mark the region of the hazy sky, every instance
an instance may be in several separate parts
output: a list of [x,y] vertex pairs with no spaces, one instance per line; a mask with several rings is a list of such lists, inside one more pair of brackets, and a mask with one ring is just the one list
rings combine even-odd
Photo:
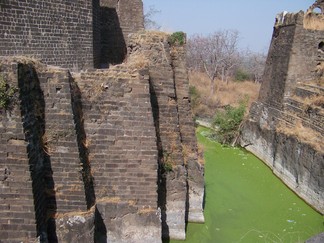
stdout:
[[251,50],[267,52],[271,38],[276,14],[284,11],[293,12],[297,12],[300,10],[306,11],[316,0],[223,0],[143,0],[144,4],[144,9],[153,6],[162,12],[156,14],[153,19],[162,27],[161,30],[170,32],[179,31],[183,31],[190,35],[195,33],[202,34],[207,34],[218,30],[227,29],[234,29],[239,31],[240,35],[240,47],[244,48],[249,47]]

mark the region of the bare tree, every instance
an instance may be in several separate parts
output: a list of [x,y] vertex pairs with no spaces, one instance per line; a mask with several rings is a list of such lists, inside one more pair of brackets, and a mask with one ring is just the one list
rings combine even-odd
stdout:
[[225,30],[227,31],[223,31],[223,39],[225,40],[224,45],[224,59],[222,67],[222,81],[224,81],[228,84],[228,79],[233,73],[234,67],[238,65],[240,61],[240,57],[239,52],[237,48],[239,37],[238,31],[235,30],[231,31]]
[[196,70],[203,71],[209,77],[211,86],[209,91],[211,91],[210,96],[214,96],[216,89],[216,79],[220,77],[227,80],[228,75],[230,74],[233,68],[236,64],[238,59],[237,45],[239,36],[237,31],[227,30],[215,32],[207,36],[195,35],[189,38],[187,46],[187,57],[189,68]]
[[240,69],[249,75],[250,79],[254,80],[256,82],[261,82],[265,66],[266,60],[266,54],[262,52],[253,52],[248,49],[241,53],[241,60]]
[[250,57],[249,64],[249,69],[251,73],[253,76],[255,82],[261,82],[265,67],[266,59],[266,55],[263,53],[252,53]]
[[157,22],[153,20],[153,16],[161,12],[161,11],[156,9],[152,4],[148,9],[144,15],[144,25],[145,29],[153,29],[157,30],[161,28],[161,26],[157,24]]

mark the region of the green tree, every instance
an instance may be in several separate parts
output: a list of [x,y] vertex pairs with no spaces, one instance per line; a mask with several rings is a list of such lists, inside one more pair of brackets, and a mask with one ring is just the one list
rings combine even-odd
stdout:
[[240,125],[242,123],[246,109],[247,100],[246,99],[241,101],[239,106],[237,107],[230,106],[230,105],[225,107],[224,110],[220,110],[216,112],[213,123],[214,128],[215,126],[215,131],[213,135],[212,136],[218,141],[224,144],[231,144],[238,134]]

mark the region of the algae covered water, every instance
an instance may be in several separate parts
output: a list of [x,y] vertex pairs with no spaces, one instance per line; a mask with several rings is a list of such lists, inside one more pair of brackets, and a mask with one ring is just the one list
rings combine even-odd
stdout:
[[324,218],[297,196],[282,183],[263,162],[251,154],[241,149],[224,147],[219,144],[209,140],[203,135],[208,131],[200,127],[197,132],[198,142],[204,146],[206,195],[205,202],[205,224],[188,224],[187,231],[187,240],[184,242],[199,243],[223,243],[240,242],[244,243],[275,242],[289,243],[302,242],[319,233],[324,231]]

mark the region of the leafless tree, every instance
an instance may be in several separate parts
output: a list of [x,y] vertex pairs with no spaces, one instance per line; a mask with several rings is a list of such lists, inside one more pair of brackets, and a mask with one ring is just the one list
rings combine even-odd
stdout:
[[249,64],[250,62],[250,72],[253,74],[255,83],[256,82],[261,82],[265,67],[266,59],[266,55],[263,53],[253,53],[253,56],[252,54]]
[[237,31],[227,30],[215,32],[207,36],[195,35],[189,38],[187,46],[187,57],[189,68],[196,70],[203,71],[209,77],[211,86],[210,88],[211,92],[210,95],[213,96],[216,90],[216,79],[220,77],[224,80],[227,80],[228,75],[230,74],[233,68],[237,64],[238,58],[238,53],[237,48],[238,40],[239,36]]
[[237,48],[239,37],[238,31],[230,31],[226,30],[228,31],[223,31],[223,37],[225,41],[224,44],[224,59],[222,67],[222,81],[226,81],[226,83],[228,83],[228,79],[233,73],[234,68],[239,64],[240,60],[240,56],[239,52]]
[[151,5],[144,14],[144,25],[145,29],[153,29],[158,30],[162,27],[161,26],[157,24],[157,22],[153,20],[153,16],[161,12],[161,11],[156,9],[153,5]]
[[265,66],[266,60],[266,54],[262,52],[255,52],[248,50],[241,54],[241,67],[240,67],[245,73],[249,74],[250,78],[254,80],[256,82],[262,82],[262,78]]

